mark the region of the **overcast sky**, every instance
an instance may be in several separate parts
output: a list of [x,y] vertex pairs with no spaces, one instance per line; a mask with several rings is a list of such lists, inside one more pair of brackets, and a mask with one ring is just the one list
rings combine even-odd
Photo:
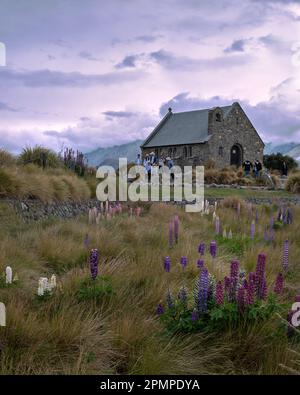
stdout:
[[26,0],[0,0],[0,41],[6,45],[7,65],[0,68],[0,146],[17,153],[24,145],[43,144],[58,150],[63,144],[79,148],[86,152],[101,146],[125,143],[147,135],[170,106],[176,111],[204,108],[239,101],[242,105],[265,142],[300,141],[300,1],[268,0]]

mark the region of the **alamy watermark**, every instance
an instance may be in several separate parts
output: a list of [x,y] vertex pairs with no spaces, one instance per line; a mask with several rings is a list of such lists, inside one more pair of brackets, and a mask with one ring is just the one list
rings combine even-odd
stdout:
[[[110,166],[100,166],[97,171],[96,177],[103,180],[98,183],[96,194],[99,201],[117,201],[124,202],[129,201],[133,202],[142,201],[144,202],[149,201],[155,202],[162,201],[167,202],[173,200],[176,202],[186,201],[185,210],[188,212],[199,212],[203,210],[204,206],[204,166],[184,166],[183,169],[179,166],[172,166],[170,169],[168,166],[152,167],[151,171],[147,171],[143,165],[135,165],[128,169],[127,158],[119,158],[119,166],[118,175],[114,168]],[[118,188],[118,200],[117,197],[117,186]],[[171,198],[171,191],[173,195]]]
[[4,43],[0,42],[0,66],[6,66],[6,48]]
[[296,327],[300,326],[300,302],[295,302],[292,306],[293,316],[292,314],[291,323],[294,327]]

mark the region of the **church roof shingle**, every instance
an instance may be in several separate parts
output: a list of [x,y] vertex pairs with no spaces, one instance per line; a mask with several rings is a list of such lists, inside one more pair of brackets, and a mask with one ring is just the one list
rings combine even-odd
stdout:
[[[203,110],[198,110],[174,113],[170,112],[166,115],[153,131],[143,143],[141,147],[145,148],[161,146],[188,144],[203,143],[207,141],[209,137],[208,132],[208,117],[210,109],[201,109]],[[227,115],[233,106],[224,106],[219,108],[221,108],[225,118]]]

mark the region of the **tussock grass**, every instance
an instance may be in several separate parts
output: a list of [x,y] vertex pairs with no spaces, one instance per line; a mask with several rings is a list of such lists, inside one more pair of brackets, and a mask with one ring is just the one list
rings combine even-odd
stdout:
[[[0,328],[0,373],[23,374],[63,374],[67,373],[82,374],[120,373],[134,374],[289,374],[296,365],[290,362],[291,349],[295,354],[300,352],[300,345],[289,343],[284,333],[279,329],[277,316],[268,321],[248,328],[242,322],[239,328],[218,335],[203,333],[190,335],[168,334],[155,313],[156,305],[165,298],[168,286],[175,296],[182,284],[192,291],[197,275],[198,244],[203,241],[207,246],[215,237],[212,215],[191,214],[173,205],[159,204],[148,205],[142,212],[141,217],[130,218],[126,212],[112,220],[102,220],[100,225],[88,225],[87,217],[67,220],[48,221],[26,225],[20,222],[3,202],[0,209],[0,272],[9,264],[18,272],[19,280],[15,286],[0,288],[0,300],[6,304],[8,317],[7,328]],[[267,281],[271,288],[281,267],[283,242],[287,237],[290,242],[290,268],[282,301],[289,310],[296,294],[300,294],[299,255],[300,239],[299,208],[294,209],[294,224],[276,230],[274,243],[266,243],[263,238],[264,227],[269,221],[273,208],[259,207],[259,220],[256,226],[256,237],[233,250],[229,243],[219,241],[217,258],[213,260],[207,252],[204,258],[205,264],[218,279],[229,273],[230,260],[238,258],[247,271],[254,270],[258,253],[263,252],[267,254]],[[88,252],[83,242],[87,233],[91,241],[89,248],[98,248],[100,256],[99,275],[108,277],[113,292],[98,299],[88,297],[76,298],[82,282],[90,275],[87,260]],[[218,210],[222,226],[232,230],[235,240],[249,240],[251,219],[247,207],[241,200],[241,215],[238,221],[236,213],[237,199],[227,199]],[[49,276],[54,273],[58,275],[58,287],[52,296],[43,300],[36,297],[38,277]],[[168,222],[177,213],[180,218],[180,233],[179,244],[170,249],[168,245]],[[171,272],[167,274],[163,271],[162,258],[168,255],[171,259]],[[187,255],[188,265],[184,273],[179,263],[181,255]]]
[[38,199],[44,202],[71,200],[85,200],[90,198],[90,190],[86,182],[70,172],[59,169],[51,170],[43,170],[39,167],[32,164],[24,166],[12,166],[0,168],[0,197],[8,198],[29,199]]

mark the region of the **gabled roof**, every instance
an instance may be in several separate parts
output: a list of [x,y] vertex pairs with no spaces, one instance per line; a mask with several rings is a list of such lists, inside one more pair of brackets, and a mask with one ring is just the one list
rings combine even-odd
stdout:
[[[189,111],[185,112],[173,113],[170,111],[162,120],[144,142],[141,146],[144,148],[162,146],[188,144],[203,143],[207,141],[209,137],[208,132],[208,118],[210,109],[203,109],[201,110]],[[225,118],[231,110],[232,106],[219,107],[223,110],[224,118]]]

